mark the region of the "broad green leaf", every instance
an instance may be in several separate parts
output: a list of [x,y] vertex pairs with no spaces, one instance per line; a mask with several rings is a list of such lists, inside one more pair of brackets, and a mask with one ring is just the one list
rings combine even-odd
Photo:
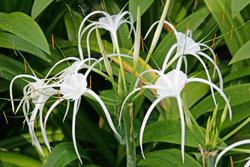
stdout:
[[181,154],[181,151],[177,149],[166,149],[168,150],[164,150],[156,151],[145,154],[145,158],[147,159],[141,159],[137,164],[138,167],[203,167],[197,161],[188,154],[186,152],[184,155],[185,161],[183,162]]
[[39,26],[32,18],[25,14],[20,12],[14,12],[0,18],[0,28],[1,28],[14,34],[22,38],[36,46],[47,53],[50,54],[50,52],[48,44],[46,39],[40,27]]
[[155,0],[130,0],[129,5],[129,11],[132,15],[133,17],[133,21],[136,21],[137,19],[137,7],[140,6],[140,12],[142,16],[143,14],[151,5],[154,1]]
[[51,58],[47,57],[45,53],[42,52],[42,51],[32,44],[21,38],[15,35],[13,35],[9,33],[0,32],[0,47],[6,48],[13,49],[13,44],[14,42],[15,49],[26,52],[30,53],[48,62],[51,62]]
[[[5,148],[3,149],[11,150],[17,148],[23,147],[25,146],[32,145],[32,143],[31,138],[29,133],[23,133],[25,134],[15,136],[11,136],[11,137],[0,140],[0,148]],[[47,129],[46,132],[49,142],[56,141],[62,141],[64,137],[64,136],[60,130],[56,130]],[[36,131],[37,140],[38,138],[39,143],[44,143],[43,136],[42,138],[42,133],[38,131],[37,133]]]
[[[68,38],[69,41],[76,40],[78,37],[78,30],[81,23],[82,19],[77,16],[73,15],[72,17],[69,13],[65,13],[64,18],[64,22],[66,27]],[[87,35],[87,32],[86,33]]]
[[[60,167],[65,166],[72,161],[78,158],[75,151],[73,144],[74,143],[68,142],[64,142],[59,144],[58,144],[46,158],[42,166],[43,167]],[[80,152],[80,156],[86,160],[91,163],[91,161],[87,154],[84,152]]]
[[[143,143],[156,142],[164,142],[176,144],[181,144],[181,122],[176,120],[169,120],[165,121],[160,121],[152,123],[146,126],[143,136]],[[185,126],[185,146],[194,147],[194,148],[198,148],[198,143],[192,134],[187,126]],[[197,132],[197,135],[200,139],[202,141],[204,140],[196,127],[194,127],[194,131]],[[139,140],[136,141],[136,146],[139,146]]]
[[[243,85],[238,85],[229,87],[223,90],[223,91],[228,98],[231,97],[230,100],[230,105],[233,106],[239,105],[250,100],[249,92],[250,84],[241,84]],[[211,95],[209,96],[203,100],[198,104],[191,109],[191,111],[193,115],[196,119],[201,115],[207,112],[213,111],[215,106],[214,105],[213,100]],[[224,108],[225,104],[225,102],[218,92],[216,92],[215,95],[216,100],[219,104],[218,108],[219,110]],[[234,116],[233,117],[234,119]]]
[[250,44],[250,40],[242,46],[235,54],[234,56],[229,63],[229,65],[238,61],[244,60],[250,58],[249,52]]
[[243,77],[248,76],[250,75],[250,67],[246,67],[244,68],[243,68],[231,73],[228,75],[223,79],[223,83],[226,83],[233,80],[238,79]]
[[[131,49],[133,44],[132,42],[132,38],[127,38],[129,37],[130,27],[129,25],[125,23],[120,26],[117,31],[117,36],[120,47],[122,47],[130,50]],[[116,15],[120,13],[121,11],[117,4],[117,1],[111,0],[107,0],[109,1],[105,1],[106,8],[108,13],[111,15]],[[125,19],[127,18],[122,18]],[[133,33],[132,34],[133,36]]]
[[[245,23],[241,15],[239,14],[233,19],[232,20],[231,6],[230,1],[226,0],[204,0],[208,8],[215,19],[223,35],[229,50],[232,56],[234,56],[238,49],[246,43],[250,38],[250,36],[248,30],[246,26],[244,26],[239,29],[235,30],[237,28],[241,26]],[[230,41],[231,35],[230,30],[231,32],[231,30],[232,25],[234,30],[233,35],[231,40]],[[225,11],[224,25],[223,23],[223,11]]]
[[33,4],[31,13],[31,17],[34,19],[46,8],[49,4],[53,2],[53,0],[35,0],[35,2]]
[[1,166],[4,167],[25,167],[39,167],[41,166],[41,162],[37,160],[24,155],[19,154],[11,152],[5,151],[0,151],[0,158]]
[[8,14],[6,13],[0,12],[0,17],[2,17]]
[[245,7],[250,3],[250,0],[232,0],[231,6],[232,10],[232,16],[234,17]]
[[[182,21],[176,26],[176,30],[180,32],[185,32],[187,23],[188,23],[188,28],[194,32],[204,21],[209,14],[208,8],[204,7],[203,8],[195,12],[191,15]],[[176,43],[176,39],[171,37],[173,37],[173,35],[172,30],[170,34],[169,32],[160,43],[153,53],[152,57],[159,67],[161,67],[166,55],[173,44]],[[150,64],[154,64],[154,62],[150,62]]]

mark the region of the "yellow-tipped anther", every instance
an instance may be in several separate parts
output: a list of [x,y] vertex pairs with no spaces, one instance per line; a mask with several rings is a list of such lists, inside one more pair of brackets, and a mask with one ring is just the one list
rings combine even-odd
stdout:
[[3,110],[3,114],[5,118],[7,125],[9,124],[8,121],[7,117],[4,111]]
[[25,72],[26,74],[27,72],[27,65],[25,60],[24,60]]
[[57,90],[58,96],[59,104],[61,104],[60,98],[60,94],[59,90]]
[[215,71],[215,67],[216,63],[217,53],[215,55],[214,64],[213,71]]
[[13,45],[13,49],[16,56],[17,56],[17,54],[15,48],[14,42],[12,40]]
[[3,76],[3,73],[1,68],[0,66],[0,71]]
[[175,31],[175,21],[174,24],[174,28],[173,33],[173,37],[174,39]]
[[92,91],[92,77],[90,75],[90,88]]
[[186,38],[188,29],[188,21],[187,23],[185,35],[185,39]]
[[223,10],[223,26],[224,24],[225,14],[225,10]]
[[141,91],[140,89],[141,96],[143,99],[142,88],[142,83],[140,81],[140,85]]
[[144,46],[143,37],[141,36],[142,49],[144,53]]
[[54,42],[54,37],[52,33],[52,43],[53,49],[55,49]]
[[213,42],[211,48],[213,48],[215,42],[216,36],[216,35],[215,33],[213,40]]
[[195,3],[194,10],[196,10],[197,2],[197,0],[195,0]]

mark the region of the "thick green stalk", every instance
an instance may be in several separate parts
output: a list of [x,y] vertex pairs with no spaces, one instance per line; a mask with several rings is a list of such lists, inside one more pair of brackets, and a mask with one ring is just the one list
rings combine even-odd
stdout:
[[134,138],[133,131],[133,103],[131,103],[124,107],[123,112],[123,118],[125,133],[126,144],[127,160],[127,167],[136,167],[136,154]]
[[206,159],[207,161],[207,165],[208,163],[207,167],[214,167],[214,156],[211,156],[211,155]]

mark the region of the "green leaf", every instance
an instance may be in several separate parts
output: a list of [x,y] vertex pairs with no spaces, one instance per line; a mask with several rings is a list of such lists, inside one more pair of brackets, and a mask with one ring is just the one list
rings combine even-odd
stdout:
[[250,40],[242,46],[236,53],[232,59],[229,63],[229,65],[239,61],[244,60],[250,58],[249,52],[250,44]]
[[[69,13],[65,13],[64,18],[64,22],[66,27],[68,38],[69,41],[76,40],[77,40],[78,36],[78,30],[80,26],[82,19],[80,17],[73,15],[72,17]],[[86,32],[85,34],[87,34]]]
[[231,6],[232,8],[232,12],[233,18],[245,7],[250,3],[250,0],[232,0]]
[[20,12],[14,12],[0,18],[0,28],[1,28],[14,34],[22,38],[36,46],[47,53],[50,54],[49,46],[48,45],[47,41],[40,27],[39,26],[32,18],[25,14]]
[[[188,28],[193,31],[195,31],[205,19],[209,14],[208,8],[204,7],[203,8],[197,11],[182,21],[176,26],[176,30],[178,31],[185,32],[187,23],[188,21]],[[164,39],[163,39],[154,52],[152,56],[154,60],[157,64],[160,68],[161,67],[166,55],[173,44],[176,43],[176,39],[171,37],[174,35],[172,33],[168,33]],[[150,63],[152,62],[149,63],[154,64],[154,62]]]
[[141,159],[137,164],[138,167],[179,167],[201,167],[201,165],[194,159],[189,155],[186,153],[184,154],[185,158],[185,161],[183,162],[181,154],[181,151],[177,149],[166,149],[168,150],[164,150],[156,151],[148,153],[145,155],[146,159]]
[[13,35],[9,33],[0,32],[0,47],[6,48],[13,49],[13,43],[14,41],[15,49],[26,52],[30,53],[48,62],[51,62],[51,59],[46,56],[42,51],[32,44],[21,38],[15,35]]
[[[160,121],[152,123],[146,126],[143,136],[143,143],[156,142],[164,142],[176,144],[181,144],[181,123],[180,121],[172,120],[168,120],[166,121]],[[194,148],[198,148],[198,143],[192,134],[187,126],[185,126],[185,146],[194,147]],[[197,128],[193,127],[195,132],[197,132],[197,136],[199,137],[202,142],[203,140],[203,139]],[[139,141],[137,139],[136,146],[138,146],[139,145]]]
[[34,19],[46,8],[49,4],[53,2],[53,0],[41,0],[43,1],[39,0],[35,0],[34,4],[33,4],[31,13],[31,17]]
[[[68,142],[65,142],[58,144],[52,151],[45,160],[42,166],[43,167],[61,167],[66,165],[72,161],[78,158],[75,151],[73,144],[74,143]],[[80,156],[89,162],[91,162],[91,161],[85,152],[80,152]]]
[[154,1],[155,0],[130,0],[129,3],[129,11],[132,15],[133,17],[133,21],[136,21],[137,19],[137,7],[140,6],[140,12],[142,16],[143,14],[151,5]]
[[0,162],[2,167],[33,167],[39,167],[41,166],[41,162],[30,157],[15,153],[11,152],[4,151],[0,151]]
[[250,67],[247,67],[243,68],[231,73],[228,75],[223,79],[223,83],[226,83],[233,80],[247,76],[249,76],[250,74]]
[[[249,92],[250,84],[241,84],[243,85],[238,85],[230,87],[227,88],[223,90],[225,94],[227,97],[231,97],[230,102],[231,107],[234,106],[241,104],[250,100]],[[198,104],[191,109],[191,111],[194,117],[197,118],[201,115],[207,112],[213,111],[215,106],[214,105],[213,100],[211,95],[209,96],[203,100]],[[215,95],[216,100],[219,104],[218,108],[219,110],[224,108],[225,104],[225,102],[218,92],[216,92]]]
[[[248,41],[250,38],[249,31],[248,33],[248,29],[245,25],[239,29],[235,30],[237,28],[241,26],[245,23],[241,15],[239,13],[233,20],[232,18],[230,1],[226,0],[204,0],[208,8],[215,19],[221,31],[224,36],[225,41],[232,56],[236,53],[239,48],[244,45],[244,43]],[[231,35],[231,27],[232,25],[234,30],[232,38],[230,41]],[[223,11],[225,11],[225,15],[224,24],[223,23]]]

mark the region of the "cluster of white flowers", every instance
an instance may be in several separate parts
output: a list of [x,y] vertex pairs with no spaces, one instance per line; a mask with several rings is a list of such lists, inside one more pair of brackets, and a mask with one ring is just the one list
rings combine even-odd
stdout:
[[[128,11],[118,13],[118,15],[110,16],[107,12],[95,11],[85,17],[80,26],[78,36],[78,46],[80,57],[80,59],[73,57],[66,58],[56,63],[50,70],[45,78],[40,79],[33,73],[34,76],[24,74],[16,76],[12,81],[10,85],[10,92],[13,111],[17,112],[22,104],[23,110],[29,128],[29,132],[31,136],[32,142],[39,150],[43,154],[42,149],[36,137],[34,129],[34,123],[39,110],[39,121],[44,141],[49,150],[51,150],[46,134],[46,123],[50,114],[59,103],[65,100],[67,101],[67,108],[65,113],[65,117],[69,109],[70,102],[74,102],[72,124],[72,133],[73,141],[76,153],[81,162],[81,159],[77,149],[75,135],[75,125],[77,112],[79,108],[82,96],[89,94],[98,101],[104,111],[109,124],[112,130],[119,136],[114,126],[110,115],[106,107],[101,99],[95,92],[88,88],[87,78],[91,70],[105,58],[102,58],[98,60],[90,57],[89,37],[91,32],[97,28],[102,28],[110,32],[113,46],[113,53],[117,52],[117,54],[107,55],[107,57],[119,56],[130,57],[125,55],[121,55],[117,49],[119,49],[117,37],[117,30],[119,26],[125,23],[129,24],[131,28],[130,33],[132,32],[136,33],[133,24],[133,20],[131,15]],[[224,99],[229,109],[229,115],[231,120],[232,114],[231,108],[227,98],[223,91],[223,83],[221,74],[218,66],[214,64],[215,67],[214,74],[217,70],[220,82],[220,87],[217,86],[212,82],[205,63],[201,57],[206,59],[213,64],[214,60],[204,53],[202,47],[211,51],[214,59],[215,55],[212,49],[208,46],[200,42],[196,43],[192,38],[192,31],[188,30],[185,34],[177,31],[169,22],[163,21],[171,27],[174,32],[177,42],[172,46],[167,54],[162,67],[161,70],[152,69],[142,72],[137,79],[134,90],[127,95],[122,104],[119,121],[121,121],[122,110],[128,99],[137,91],[144,89],[153,89],[157,91],[158,97],[149,108],[142,123],[139,139],[143,157],[144,157],[142,145],[143,137],[143,133],[148,119],[155,106],[162,100],[168,97],[173,97],[177,99],[177,103],[179,107],[179,111],[181,124],[181,147],[183,162],[184,159],[185,125],[181,94],[186,84],[193,82],[200,82],[210,86],[215,105],[216,105],[216,102],[214,94],[214,89],[219,92]],[[184,59],[186,70],[188,63],[185,55],[191,55],[197,58],[204,68],[208,79],[194,78],[195,77],[188,78],[187,73],[187,69],[184,74],[181,70],[181,64]],[[15,111],[12,90],[13,82],[18,78],[28,78],[34,80],[34,82],[30,82],[24,87],[23,92],[24,96]],[[141,87],[138,86],[139,81],[144,74],[150,72],[157,73],[159,77],[155,83],[148,83]],[[57,67],[57,65],[66,61],[75,61],[74,63],[54,76],[49,77],[52,70]],[[81,39],[83,35],[88,29],[87,42],[88,58],[83,58]],[[50,107],[46,114],[45,119],[43,119],[44,106],[46,102],[52,96],[57,99]],[[105,15],[98,20],[97,22],[92,22],[82,30],[89,17],[95,14],[100,14]],[[166,74],[165,71],[176,60],[178,61],[176,68]],[[85,68],[88,70],[83,74],[78,72],[81,68]],[[34,103],[34,109],[30,112],[30,102]],[[123,20],[124,15],[128,15],[128,19]],[[94,62],[91,66],[90,61]],[[172,55],[172,59],[169,62],[169,60]],[[173,57],[172,54],[176,51],[174,55]]]

